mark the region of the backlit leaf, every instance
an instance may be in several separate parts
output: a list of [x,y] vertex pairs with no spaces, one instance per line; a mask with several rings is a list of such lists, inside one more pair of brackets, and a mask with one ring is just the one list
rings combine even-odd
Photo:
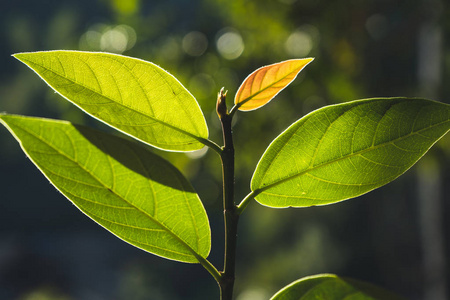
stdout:
[[341,277],[331,274],[321,274],[318,275],[306,277],[292,283],[281,290],[273,296],[270,300],[355,300],[402,300],[403,298],[385,290],[364,282]]
[[35,71],[49,86],[90,115],[121,131],[149,144],[162,149],[177,151],[188,151],[200,149],[204,146],[203,141],[208,138],[208,129],[203,115],[195,99],[181,84],[177,79],[159,67],[149,62],[120,55],[104,53],[72,51],[49,51],[47,52],[21,53],[13,55]]
[[329,204],[358,196],[392,181],[402,174],[423,156],[431,146],[450,130],[450,105],[433,101],[421,99],[392,98],[360,100],[322,108],[311,113],[294,123],[271,143],[259,162],[252,179],[251,188],[258,202],[264,205],[275,207],[303,207]]
[[244,111],[250,111],[262,107],[275,97],[278,93],[291,83],[302,69],[314,59],[312,58],[306,58],[304,59],[294,59],[262,67],[253,72],[247,77],[239,88],[235,98],[235,104],[239,106],[239,110]]
[[99,224],[120,238],[139,248],[162,257],[183,262],[196,263],[199,257],[207,258],[210,250],[210,230],[207,215],[195,191],[177,169],[166,161],[135,143],[85,127],[74,125],[68,122],[9,115],[0,115],[0,120],[10,131],[18,141],[26,154],[55,187],[83,212]]

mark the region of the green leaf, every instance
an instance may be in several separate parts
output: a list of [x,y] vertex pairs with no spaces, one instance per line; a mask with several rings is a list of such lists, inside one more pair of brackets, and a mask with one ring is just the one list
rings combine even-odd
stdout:
[[188,182],[177,169],[166,161],[142,147],[124,139],[84,127],[61,121],[10,115],[0,115],[0,120],[10,131],[19,142],[24,152],[59,191],[63,194],[85,214],[120,238],[139,248],[162,257],[183,262],[195,263],[208,256],[210,249],[210,231],[208,218],[198,196]]
[[204,117],[198,104],[193,96],[185,89],[177,79],[159,67],[149,62],[116,54],[73,51],[50,51],[46,52],[18,53],[13,56],[23,62],[38,74],[47,84],[64,97],[87,113],[111,126],[144,142],[164,150],[181,151],[188,151],[197,150],[203,147],[208,136],[208,130]]
[[450,130],[450,105],[422,99],[390,98],[360,100],[322,108],[311,113],[294,123],[271,143],[258,164],[252,179],[251,188],[256,200],[262,204],[273,207],[303,207],[333,203],[358,196],[390,182],[405,172],[427,152],[429,148]]
[[318,275],[306,277],[292,283],[281,290],[272,297],[271,300],[345,300],[401,300],[403,298],[385,290],[364,282],[341,277],[331,274],[321,274]]

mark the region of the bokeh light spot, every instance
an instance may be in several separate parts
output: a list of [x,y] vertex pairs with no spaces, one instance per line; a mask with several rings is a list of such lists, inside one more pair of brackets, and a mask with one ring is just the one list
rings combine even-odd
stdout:
[[182,41],[182,48],[184,52],[191,56],[201,56],[206,50],[208,46],[208,42],[207,38],[203,33],[196,31],[192,31],[185,35]]
[[271,296],[263,289],[246,289],[248,290],[244,290],[237,298],[237,300],[256,300],[267,299]]
[[221,56],[228,60],[232,60],[238,58],[243,52],[245,47],[243,40],[241,36],[238,32],[234,30],[226,29],[220,33],[216,43],[217,49]]
[[169,36],[160,41],[160,42],[158,47],[156,48],[159,58],[160,61],[166,60],[171,61],[178,61],[182,55],[181,42],[178,36]]
[[100,47],[102,51],[106,51],[110,52],[121,53],[125,51],[127,46],[127,41],[128,43],[127,36],[121,31],[117,30],[115,28],[108,30],[101,36],[100,43]]
[[127,50],[131,49],[136,43],[136,34],[135,30],[131,27],[127,25],[109,26],[105,24],[95,24],[89,28],[87,32],[80,37],[80,49],[93,50],[98,50],[116,53],[122,53]]
[[308,33],[303,31],[297,30],[291,34],[288,38],[285,43],[285,49],[288,54],[292,56],[299,57],[303,57],[309,54],[313,47],[313,42],[312,38]]
[[382,15],[378,14],[374,14],[367,19],[365,25],[367,31],[371,37],[375,40],[379,40],[383,38],[387,34],[389,25],[387,18]]
[[90,30],[85,33],[84,37],[88,47],[92,49],[100,49],[100,42],[102,35],[100,32],[94,30]]

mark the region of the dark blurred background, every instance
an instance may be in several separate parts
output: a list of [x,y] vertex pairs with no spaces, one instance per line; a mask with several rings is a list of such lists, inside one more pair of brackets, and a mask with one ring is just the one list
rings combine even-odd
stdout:
[[[210,128],[211,139],[221,144],[221,133],[214,109],[217,92],[223,86],[229,90],[230,105],[237,88],[249,73],[261,66],[292,58],[311,57],[317,58],[299,75],[296,81],[267,106],[254,112],[237,113],[235,125],[237,200],[248,194],[252,172],[265,148],[282,130],[305,114],[324,105],[377,96],[401,96],[424,97],[450,103],[450,53],[450,9],[443,0],[358,0],[336,1],[314,0],[168,0],[162,1],[116,0],[39,1],[29,0],[0,0],[0,111],[12,113],[63,119],[105,129],[52,91],[36,75],[10,55],[17,52],[59,49],[106,51],[137,57],[157,63],[178,78],[198,99]],[[446,136],[414,167],[394,182],[359,198],[324,207],[276,210],[263,207],[256,203],[250,204],[241,219],[239,235],[236,295],[237,300],[264,300],[289,283],[304,276],[327,272],[369,281],[413,299],[450,300],[450,217],[450,136]],[[199,266],[168,261],[146,253],[119,240],[86,217],[56,191],[25,156],[12,136],[1,126],[0,131],[0,299],[37,300],[65,300],[218,299],[218,287],[208,273]],[[223,252],[223,224],[221,212],[220,161],[215,153],[201,151],[188,154],[162,153],[155,150],[179,167],[198,191],[210,218],[213,238],[212,262],[221,269]]]

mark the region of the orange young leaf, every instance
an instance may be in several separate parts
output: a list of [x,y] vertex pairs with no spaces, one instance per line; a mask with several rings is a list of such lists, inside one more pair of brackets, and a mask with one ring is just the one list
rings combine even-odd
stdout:
[[244,81],[239,88],[235,98],[235,105],[237,105],[239,110],[244,111],[254,110],[263,106],[273,99],[276,95],[293,81],[301,70],[315,58],[305,58],[303,59],[294,59],[281,62],[259,68],[248,76]]

